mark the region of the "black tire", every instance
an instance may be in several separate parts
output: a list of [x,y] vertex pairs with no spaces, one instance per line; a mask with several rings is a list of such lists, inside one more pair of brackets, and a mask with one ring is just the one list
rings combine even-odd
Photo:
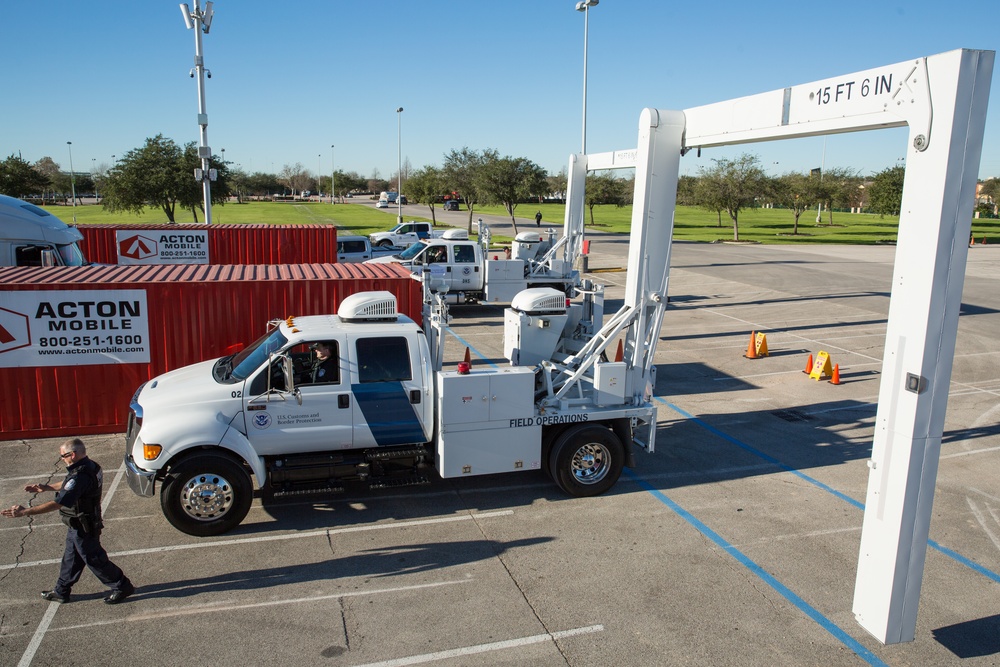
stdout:
[[588,497],[602,494],[612,487],[620,476],[624,463],[624,448],[619,438],[608,428],[595,424],[568,428],[555,439],[549,455],[549,473],[561,490],[573,497]]
[[392,246],[392,242],[388,240],[382,240],[377,243],[377,247],[382,247],[387,248]]
[[248,513],[253,497],[253,486],[249,475],[242,466],[230,458],[219,454],[199,454],[186,459],[174,468],[162,485],[160,497],[162,510],[170,524],[182,532],[199,537],[218,535],[229,531],[239,525]]

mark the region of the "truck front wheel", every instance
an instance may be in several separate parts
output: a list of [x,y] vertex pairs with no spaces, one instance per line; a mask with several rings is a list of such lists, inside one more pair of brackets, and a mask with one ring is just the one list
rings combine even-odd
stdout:
[[392,241],[391,241],[387,239],[383,239],[376,244],[378,247],[387,248],[392,246],[393,245]]
[[252,501],[253,489],[251,479],[247,473],[238,463],[227,457],[215,454],[200,454],[184,460],[168,476],[161,489],[161,507],[169,523],[182,532],[196,536],[211,536],[224,533],[239,525],[248,513]]
[[602,494],[613,486],[620,476],[624,465],[624,448],[619,438],[610,429],[595,425],[568,428],[555,439],[549,455],[549,473],[560,488],[571,497],[587,497]]

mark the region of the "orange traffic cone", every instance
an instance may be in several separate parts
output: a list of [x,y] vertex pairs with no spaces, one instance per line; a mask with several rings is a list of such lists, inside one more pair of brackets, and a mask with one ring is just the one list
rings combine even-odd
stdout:
[[970,239],[970,247],[974,247],[975,243],[974,236],[974,234],[973,234]]
[[810,353],[807,361],[806,366],[803,372],[808,375],[812,373],[813,365],[813,355]]
[[840,377],[839,364],[835,364],[833,369],[831,378],[828,382],[834,385],[838,385],[841,384]]
[[986,245],[987,244],[986,240],[986,236],[984,236],[982,241],[982,245]]
[[621,362],[623,359],[623,341],[619,339],[619,342],[616,353],[615,358],[615,362]]
[[750,337],[750,342],[749,342],[746,354],[742,356],[748,359],[756,359],[757,357],[755,346],[755,332],[752,331]]

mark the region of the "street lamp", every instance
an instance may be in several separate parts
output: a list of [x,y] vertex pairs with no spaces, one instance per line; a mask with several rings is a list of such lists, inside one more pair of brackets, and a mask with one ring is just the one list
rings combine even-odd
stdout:
[[96,165],[96,158],[92,158],[92,171],[94,183],[94,190],[95,202],[98,198],[97,172]]
[[589,8],[599,4],[599,0],[580,0],[576,5],[576,10],[584,13],[585,17],[584,44],[583,94],[582,121],[582,153],[586,155],[586,128],[587,106],[587,63],[588,41],[589,17]]
[[402,223],[403,219],[401,212],[401,185],[402,181],[401,164],[401,114],[404,110],[403,107],[397,107],[397,165],[397,199],[398,223]]
[[321,176],[321,154],[317,154],[317,177],[316,190],[318,197],[321,190],[320,182]]
[[225,148],[221,148],[221,162],[224,166],[226,164],[225,157]]
[[197,73],[198,114],[197,118],[200,129],[200,142],[198,153],[201,163],[201,168],[195,170],[195,178],[202,181],[206,225],[211,224],[211,191],[210,178],[211,174],[210,159],[212,155],[207,136],[208,119],[205,101],[204,78],[206,74],[211,79],[211,72],[205,69],[202,48],[202,32],[208,35],[214,14],[212,0],[207,1],[203,10],[200,5],[201,0],[194,0],[194,11],[185,3],[179,4],[187,29],[194,29],[195,37],[195,67],[189,71],[193,79]]
[[73,213],[73,221],[75,225],[77,221],[75,211],[76,205],[75,182],[75,176],[73,168],[71,141],[67,141],[69,153],[70,166],[71,186]]
[[331,144],[331,166],[332,170],[331,175],[331,205],[335,204],[335,146]]

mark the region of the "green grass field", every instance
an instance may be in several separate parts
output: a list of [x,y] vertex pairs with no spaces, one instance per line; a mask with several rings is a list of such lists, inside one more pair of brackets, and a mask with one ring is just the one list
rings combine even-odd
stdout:
[[[773,244],[875,244],[895,242],[898,223],[898,217],[833,212],[833,225],[829,225],[829,214],[824,211],[822,223],[816,224],[816,210],[804,212],[800,217],[798,235],[792,235],[793,217],[791,211],[782,209],[750,209],[740,214],[740,241]],[[212,207],[214,224],[334,224],[346,233],[365,234],[387,230],[395,223],[395,215],[365,206],[345,204],[251,202],[244,204],[229,203]],[[708,242],[733,240],[733,231],[728,217],[724,213],[721,228],[716,214],[699,208],[682,206],[677,209],[674,236],[678,240]],[[163,223],[167,220],[161,210],[149,209],[141,215],[124,215],[105,212],[101,205],[76,206],[75,214],[78,224],[97,224]],[[593,224],[587,209],[587,226],[606,232],[628,233],[633,207],[596,206],[593,213]],[[562,225],[565,207],[560,204],[520,204],[515,211],[520,231],[534,229],[534,213],[539,210],[543,213],[543,226]],[[1000,243],[1000,219],[975,219],[972,226],[975,242]],[[410,205],[404,219],[430,221],[429,210],[424,205]],[[66,222],[73,222],[73,207],[55,206],[45,208]],[[502,207],[476,207],[474,214],[507,216]],[[182,211],[176,215],[178,223],[194,221],[189,211]],[[497,241],[510,241],[498,236]]]

